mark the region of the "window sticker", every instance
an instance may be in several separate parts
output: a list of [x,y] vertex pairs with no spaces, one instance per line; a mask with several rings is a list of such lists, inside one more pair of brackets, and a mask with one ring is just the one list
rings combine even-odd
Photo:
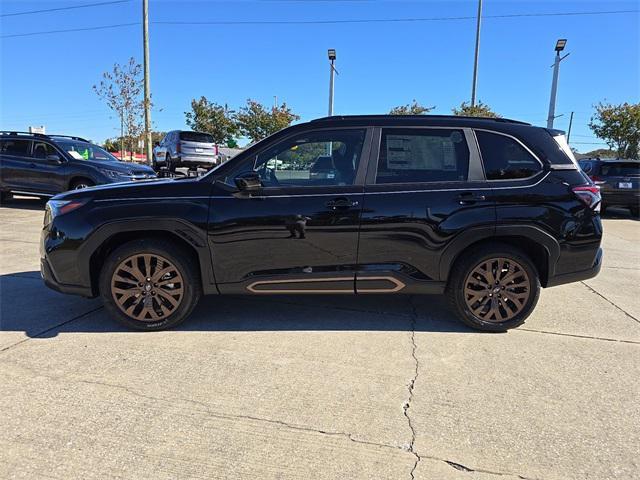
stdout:
[[78,152],[74,150],[71,150],[66,153],[70,154],[74,159],[80,160],[84,160],[85,158]]

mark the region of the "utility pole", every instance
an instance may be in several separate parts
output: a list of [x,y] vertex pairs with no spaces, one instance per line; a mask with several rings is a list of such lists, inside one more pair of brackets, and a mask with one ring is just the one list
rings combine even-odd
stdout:
[[567,135],[567,144],[569,144],[571,132],[572,127],[572,123],[574,114],[573,110],[570,115],[570,119],[569,124]]
[[476,32],[475,53],[474,62],[473,77],[472,86],[471,107],[474,107],[476,104],[476,95],[477,81],[478,65],[479,57],[480,37],[481,21],[482,7],[482,0],[478,0],[477,25]]
[[143,0],[143,39],[144,61],[144,106],[145,128],[144,134],[145,140],[145,151],[147,164],[151,164],[152,152],[151,119],[150,104],[151,106],[150,95],[149,64],[149,41],[148,18],[148,0]]
[[120,160],[124,162],[124,142],[123,144],[124,138],[123,140],[124,134],[124,113],[120,118],[121,127],[120,132]]
[[553,76],[547,123],[547,128],[552,129],[555,117],[556,96],[560,62],[570,54],[560,57],[560,52],[564,50],[567,40],[565,39],[558,39],[555,49],[556,53],[553,69]]
[[329,102],[328,115],[333,117],[334,95],[334,76],[336,72],[335,68],[334,63],[336,59],[336,53],[335,49],[328,49],[328,57],[330,61],[330,72],[329,95]]

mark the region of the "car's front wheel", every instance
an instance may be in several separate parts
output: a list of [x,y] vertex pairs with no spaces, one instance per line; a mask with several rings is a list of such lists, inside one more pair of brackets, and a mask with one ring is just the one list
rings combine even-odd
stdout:
[[475,329],[496,332],[505,331],[523,324],[534,309],[538,300],[541,286],[536,268],[528,257],[521,251],[509,245],[503,244],[477,248],[462,256],[456,263],[452,271],[447,293],[450,305],[464,323]]
[[200,279],[196,262],[189,253],[176,244],[162,240],[145,239],[128,242],[111,253],[106,260],[101,271],[99,284],[100,294],[107,310],[117,320],[129,327],[141,330],[161,330],[175,326],[185,320],[196,305],[201,295]]

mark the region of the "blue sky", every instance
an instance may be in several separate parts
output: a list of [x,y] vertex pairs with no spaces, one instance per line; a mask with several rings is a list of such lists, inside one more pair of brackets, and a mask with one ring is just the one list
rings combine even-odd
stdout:
[[[201,21],[399,19],[412,18],[475,16],[478,1],[462,1],[308,0],[165,1],[150,0],[151,89],[159,111],[152,112],[155,129],[166,130],[184,128],[184,112],[189,109],[190,99],[202,96],[237,109],[248,97],[272,105],[274,96],[290,105],[305,120],[326,115],[328,96],[327,47],[338,50],[335,114],[385,113],[393,106],[414,100],[437,107],[433,113],[446,114],[470,96],[476,20],[448,20],[417,22],[269,25],[169,25],[152,23],[164,21]],[[640,98],[640,13],[582,16],[488,18],[493,15],[628,10],[640,10],[640,1],[484,1],[478,88],[478,97],[504,116],[544,126],[547,114],[555,40],[567,37],[569,57],[562,63],[558,96],[556,128],[567,129],[570,111],[575,111],[572,144],[582,152],[600,147],[587,126],[596,101],[638,102]],[[45,125],[48,132],[74,134],[100,141],[118,134],[119,122],[91,89],[115,62],[124,63],[131,56],[142,61],[142,27],[135,25],[103,30],[1,38],[0,128],[26,130],[29,125]],[[108,5],[18,16],[5,16],[11,13],[96,3],[101,0],[51,1],[1,1],[1,36],[24,33],[140,22],[142,0]]]

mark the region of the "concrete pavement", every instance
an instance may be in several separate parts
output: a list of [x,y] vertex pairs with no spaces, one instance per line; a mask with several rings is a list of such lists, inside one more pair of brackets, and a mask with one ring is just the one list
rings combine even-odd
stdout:
[[590,281],[543,290],[537,310],[522,328],[503,334],[480,334],[467,329],[453,317],[440,297],[375,296],[367,297],[210,297],[203,300],[190,320],[177,330],[153,333],[129,332],[111,320],[97,301],[61,295],[46,289],[39,278],[37,244],[42,218],[42,204],[21,199],[0,209],[0,395],[0,478],[234,478],[543,479],[630,479],[640,477],[640,384],[640,223],[617,211],[605,220],[605,259],[601,275]]

